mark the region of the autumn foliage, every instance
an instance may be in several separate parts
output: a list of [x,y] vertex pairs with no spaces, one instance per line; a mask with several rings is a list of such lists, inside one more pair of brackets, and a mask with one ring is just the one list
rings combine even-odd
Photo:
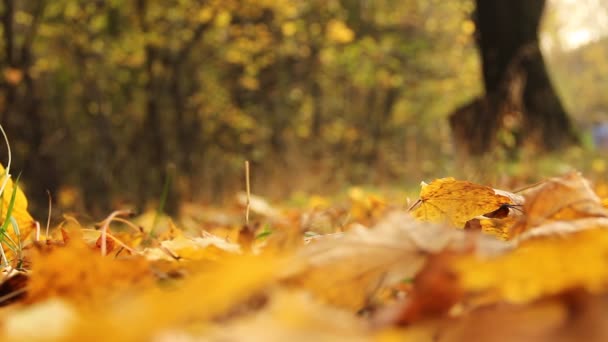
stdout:
[[[248,196],[248,206],[219,209],[186,206],[180,224],[151,212],[128,220],[126,211],[115,212],[98,225],[85,225],[69,215],[46,235],[27,212],[27,200],[9,180],[3,194],[17,194],[3,210],[3,220],[16,223],[2,232],[3,278],[0,289],[2,341],[87,340],[129,341],[191,339],[265,340],[308,339],[338,340],[491,341],[551,341],[604,340],[608,335],[606,316],[608,284],[608,213],[605,202],[596,195],[591,184],[577,172],[536,183],[517,194],[447,177],[422,185],[419,199],[406,209],[405,202],[352,188],[345,203],[338,204],[316,196],[300,207],[274,207],[260,197]],[[243,210],[251,210],[251,220],[246,223]]]

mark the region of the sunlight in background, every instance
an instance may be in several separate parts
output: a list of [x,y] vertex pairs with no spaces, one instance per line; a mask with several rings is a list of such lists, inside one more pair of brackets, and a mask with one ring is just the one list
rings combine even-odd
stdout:
[[596,39],[591,31],[586,29],[573,30],[575,31],[564,32],[563,35],[566,49],[573,49],[583,45],[591,41]]
[[[604,146],[603,127],[608,124],[608,103],[605,96],[605,90],[608,85],[608,15],[608,0],[548,0],[544,15],[540,37],[542,50],[546,58],[547,65],[556,88],[564,104],[572,118],[578,122],[579,127],[589,145],[592,141],[594,146]],[[600,127],[599,122],[605,122]]]
[[[544,27],[544,32],[541,38],[542,44],[545,51],[551,51],[554,47],[563,50],[572,50],[590,42],[598,40],[608,35],[608,2],[601,0],[550,0],[547,4],[547,13],[550,13],[549,23],[545,23]],[[556,35],[552,34],[551,30],[555,30]]]

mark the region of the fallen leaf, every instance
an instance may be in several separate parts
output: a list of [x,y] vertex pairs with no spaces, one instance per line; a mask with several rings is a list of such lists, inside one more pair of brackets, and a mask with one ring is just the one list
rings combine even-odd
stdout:
[[0,306],[4,306],[10,304],[15,301],[22,299],[24,297],[27,284],[29,278],[27,274],[23,272],[19,272],[15,270],[11,270],[6,274],[2,274],[3,281],[0,284],[0,298],[2,298],[2,301],[0,301]]
[[568,307],[557,300],[543,301],[526,306],[520,305],[505,304],[494,306],[487,306],[479,308],[458,319],[452,321],[442,327],[440,341],[450,342],[465,341],[485,341],[496,342],[525,341],[529,342],[544,341],[554,341],[548,338],[568,322]]
[[468,221],[465,225],[465,230],[478,230],[483,232],[487,234],[495,236],[503,240],[507,240],[511,237],[511,233],[513,226],[519,222],[519,217],[522,215],[510,215],[503,218],[489,218],[484,216],[472,219]]
[[443,252],[429,258],[423,269],[416,276],[414,280],[414,289],[406,299],[401,311],[396,319],[396,323],[407,324],[423,319],[432,318],[436,318],[447,314],[450,309],[463,297],[464,293],[458,282],[458,275],[451,269],[447,261],[455,256],[450,252]]
[[413,221],[410,216],[402,212],[393,212],[372,228],[356,227],[345,233],[318,237],[298,253],[292,262],[293,266],[286,275],[289,284],[310,289],[319,297],[330,303],[356,311],[364,308],[381,288],[397,283],[406,278],[412,278],[422,267],[428,255],[438,253],[448,247],[458,250],[480,247],[486,248],[485,253],[491,254],[510,246],[495,239],[481,235],[474,237],[462,231],[447,228],[443,226]]
[[[7,214],[13,193],[15,193],[15,198],[10,217],[14,218],[19,228],[14,227],[9,223],[4,234],[8,235],[9,239],[5,237],[0,238],[0,241],[8,257],[14,257],[14,250],[7,248],[9,242],[6,240],[11,240],[15,243],[24,242],[36,227],[36,222],[32,217],[27,210],[28,204],[26,196],[18,186],[15,188],[12,179],[9,178],[0,197],[0,218],[3,225],[5,223]],[[6,177],[4,167],[0,163],[0,185]],[[13,247],[19,248],[17,245]]]
[[17,312],[12,312],[3,322],[2,340],[7,341],[59,341],[64,339],[68,336],[73,323],[77,320],[78,313],[74,306],[70,303],[58,298],[54,298],[33,305]]
[[252,195],[247,196],[246,192],[241,192],[237,194],[236,199],[237,203],[243,208],[247,208],[248,207],[251,212],[266,218],[274,223],[278,223],[285,222],[285,218],[283,214],[277,209],[272,206],[267,200],[260,196]]
[[550,236],[522,241],[517,248],[503,255],[490,258],[475,255],[457,256],[451,262],[463,289],[472,294],[491,297],[497,300],[519,303],[526,303],[544,296],[554,295],[573,288],[582,288],[594,293],[607,289],[608,283],[608,230],[600,227],[576,232],[571,234]]
[[250,340],[269,341],[365,341],[370,341],[370,332],[365,323],[350,312],[317,302],[309,295],[300,291],[283,291],[275,293],[267,306],[262,311],[231,323],[219,325],[213,328],[208,336],[210,340],[225,341],[246,341]]
[[353,187],[348,190],[348,196],[351,203],[350,214],[353,219],[366,224],[371,219],[378,218],[384,213],[387,208],[387,203],[381,198],[373,194],[367,193],[360,187]]
[[435,341],[444,342],[471,341],[506,342],[514,341],[531,342],[555,342],[604,341],[608,340],[608,298],[604,295],[593,295],[581,290],[568,290],[562,294],[541,299],[527,305],[502,304],[477,308],[463,316],[442,325],[440,331],[440,337]]
[[584,218],[568,221],[551,221],[543,225],[527,231],[519,235],[514,239],[512,240],[516,245],[526,240],[551,236],[558,236],[565,237],[570,234],[586,230],[595,229],[608,229],[608,217],[590,217],[588,218]]
[[524,214],[523,219],[514,226],[511,236],[516,236],[526,231],[542,225],[550,221],[566,221],[589,217],[608,217],[608,211],[603,207],[599,198],[593,191],[588,181],[577,172],[573,172],[564,176],[552,178],[525,192],[525,202],[523,206],[523,210]]
[[[106,241],[106,249],[107,253],[109,253],[113,251],[115,247],[115,241],[111,238],[108,236],[107,235],[105,239]],[[101,234],[97,240],[96,240],[95,244],[96,248],[101,249],[102,245],[102,238]]]
[[31,262],[32,266],[25,301],[31,303],[54,297],[61,297],[82,305],[100,300],[105,301],[111,296],[121,294],[121,290],[130,291],[149,285],[153,279],[148,263],[143,257],[133,256],[126,258],[102,257],[98,251],[77,238],[71,237],[70,242],[63,246],[38,246],[32,250]]
[[79,318],[69,340],[82,341],[95,340],[102,336],[104,340],[119,341],[147,341],[174,326],[197,320],[203,323],[225,313],[240,303],[263,290],[265,286],[273,282],[278,268],[281,264],[279,257],[232,256],[224,258],[219,263],[199,265],[198,271],[182,281],[178,289],[170,291],[152,287],[123,299],[116,305],[94,307]]
[[202,237],[178,237],[172,240],[161,241],[161,247],[169,250],[172,254],[181,258],[192,260],[215,260],[227,255],[241,252],[240,246],[236,244],[228,242],[225,240],[211,234],[206,234]]
[[440,223],[448,223],[459,228],[463,228],[468,221],[478,216],[493,212],[505,205],[512,205],[519,204],[514,201],[515,195],[511,197],[506,195],[504,191],[499,192],[489,187],[472,183],[467,181],[459,181],[452,178],[437,179],[427,185],[423,185],[420,194],[419,204],[412,211],[412,215],[420,220],[424,221]]

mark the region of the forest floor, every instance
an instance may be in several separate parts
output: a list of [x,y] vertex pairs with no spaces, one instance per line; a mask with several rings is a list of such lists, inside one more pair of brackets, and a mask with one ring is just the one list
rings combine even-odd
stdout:
[[87,225],[68,215],[47,233],[45,223],[37,225],[27,212],[26,196],[9,181],[4,189],[2,237],[3,277],[0,287],[0,335],[3,341],[77,341],[88,340],[133,341],[310,341],[373,340],[384,341],[603,341],[608,340],[608,217],[606,183],[593,184],[575,171],[531,185],[514,193],[466,181],[444,178],[421,184],[420,193],[409,196],[400,190],[380,192],[354,186],[338,197],[302,196],[277,204],[245,192],[236,195],[233,206],[213,207],[192,203],[184,205],[180,217],[172,218],[151,211],[135,217],[128,211],[116,211],[97,224]]

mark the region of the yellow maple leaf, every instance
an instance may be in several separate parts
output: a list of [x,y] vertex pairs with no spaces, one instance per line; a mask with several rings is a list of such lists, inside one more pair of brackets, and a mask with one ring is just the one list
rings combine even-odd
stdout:
[[417,205],[412,211],[412,215],[418,219],[423,221],[434,222],[446,222],[460,228],[464,227],[466,222],[478,216],[493,212],[504,205],[511,205],[516,204],[511,197],[501,194],[489,187],[472,183],[467,181],[460,181],[450,177],[435,180],[427,185],[423,185],[420,194],[420,198]]
[[510,230],[518,220],[518,216],[508,216],[504,218],[487,218],[483,217],[474,219],[470,221],[465,228],[472,226],[471,228],[478,229],[487,234],[495,236],[503,240],[508,240],[510,237]]
[[[9,238],[16,243],[25,240],[33,230],[35,227],[35,221],[27,210],[28,203],[25,195],[21,189],[17,186],[15,189],[13,181],[9,178],[0,197],[0,221],[4,224],[13,194],[15,192],[15,198],[10,216],[16,221],[18,228],[18,235],[14,228],[9,224],[4,234],[8,235]],[[4,180],[6,175],[4,167],[0,163],[0,185]],[[5,251],[10,255],[10,249],[5,248]],[[5,238],[0,240],[4,242]],[[6,243],[2,244],[6,247]]]

